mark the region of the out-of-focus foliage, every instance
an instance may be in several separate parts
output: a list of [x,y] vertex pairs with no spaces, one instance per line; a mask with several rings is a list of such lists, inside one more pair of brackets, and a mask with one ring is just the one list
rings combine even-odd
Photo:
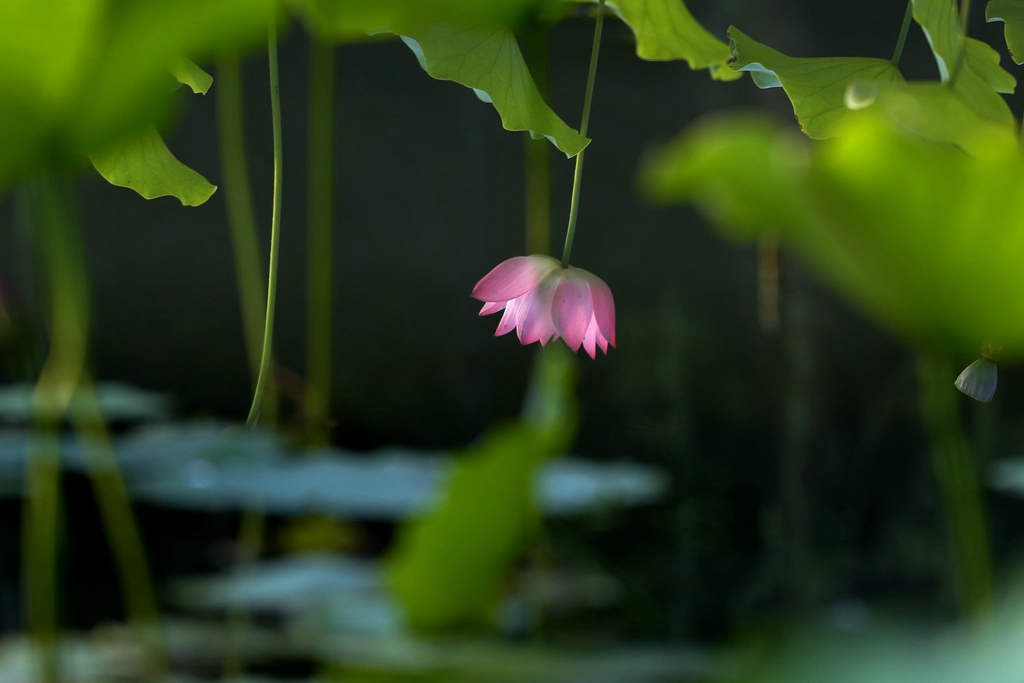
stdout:
[[504,128],[511,130],[529,130],[534,137],[546,137],[570,158],[586,147],[589,141],[562,121],[545,103],[532,78],[513,34],[509,30],[478,28],[446,23],[436,23],[426,27],[407,32],[402,39],[417,56],[422,67],[434,78],[454,81],[474,89],[482,100],[493,103],[501,117]]
[[185,57],[200,58],[219,48],[233,48],[262,37],[274,8],[273,0],[127,0],[113,4],[96,0],[6,0],[0,4],[0,114],[0,188],[25,175],[44,169],[82,163],[86,155],[105,149],[144,130],[162,116],[174,83],[170,71]]
[[1024,355],[1024,271],[1020,266],[1024,245],[1024,161],[1015,146],[981,145],[985,154],[974,159],[953,147],[924,140],[878,116],[865,112],[848,117],[835,139],[813,143],[760,119],[721,119],[691,130],[648,161],[644,181],[649,194],[663,201],[699,203],[733,238],[752,239],[762,232],[777,234],[802,253],[823,277],[881,323],[918,345],[974,354],[984,341],[1003,345],[1003,358]]
[[443,501],[435,511],[403,527],[390,557],[390,584],[413,627],[427,632],[491,624],[509,571],[540,524],[540,517],[532,495],[534,478],[538,467],[545,459],[565,453],[577,428],[576,404],[573,395],[575,358],[559,346],[552,346],[539,353],[523,416],[515,422],[492,429],[460,455]]
[[512,28],[539,17],[557,14],[561,0],[490,0],[483,2],[476,0],[292,0],[291,5],[309,24],[312,29],[325,37],[340,40],[365,40],[369,34],[385,31],[401,34],[435,24],[451,22],[468,26],[496,28]]
[[891,60],[855,57],[792,58],[755,41],[735,27],[730,27],[729,33],[733,69],[750,72],[753,81],[760,88],[782,87],[793,104],[794,112],[804,132],[811,138],[820,139],[830,137],[847,112],[845,97],[849,85],[854,82],[902,84],[905,79]]
[[740,679],[749,683],[957,683],[965,681],[983,681],[987,683],[1014,683],[1024,678],[1024,650],[1020,646],[1024,633],[1024,612],[1018,585],[1018,594],[1003,599],[998,614],[988,616],[990,622],[974,622],[943,630],[881,620],[858,632],[823,635],[820,627],[787,634],[760,655],[748,658]]
[[986,17],[989,22],[1000,21],[1005,22],[1004,33],[1008,49],[1015,63],[1024,65],[1024,3],[1020,0],[990,0],[986,8]]
[[730,58],[729,50],[725,43],[712,35],[697,22],[681,0],[615,0],[608,4],[634,32],[637,43],[637,55],[643,59],[654,61],[685,60],[693,70],[708,68],[716,80],[734,80],[740,76],[726,66]]

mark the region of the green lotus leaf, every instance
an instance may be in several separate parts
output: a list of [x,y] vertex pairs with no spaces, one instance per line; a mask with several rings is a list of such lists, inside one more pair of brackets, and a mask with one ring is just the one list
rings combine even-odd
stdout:
[[708,32],[692,15],[682,0],[611,0],[608,4],[631,29],[635,35],[637,46],[637,55],[643,59],[653,61],[685,60],[693,70],[708,68],[715,79],[722,80],[733,80],[741,76],[727,67],[730,57],[728,46]]
[[761,121],[723,120],[690,130],[647,162],[643,178],[646,189],[659,201],[696,203],[715,218],[727,235],[748,240],[765,230],[780,236],[828,282],[880,324],[917,346],[974,355],[982,343],[1003,344],[1003,357],[1024,357],[1024,240],[1024,160],[1015,146],[997,145],[974,158],[949,145],[923,139],[868,111],[846,118],[838,136],[822,143],[800,140]]
[[132,189],[147,199],[165,196],[175,196],[186,206],[198,206],[207,201],[217,189],[202,176],[183,164],[172,154],[155,128],[150,127],[137,134],[124,139],[100,153],[91,154],[91,161],[98,172],[111,184]]
[[42,3],[32,0],[5,0],[0,3],[0,90],[6,94],[0,99],[0,188],[20,177],[56,167],[77,165],[85,157],[145,129],[164,116],[173,80],[169,72],[186,54],[199,59],[221,49],[236,49],[262,40],[274,10],[274,0],[121,0],[114,11],[103,0],[58,0]]
[[904,80],[897,67],[889,60],[856,57],[796,58],[785,55],[752,39],[735,27],[730,27],[729,33],[733,69],[749,72],[756,85],[761,88],[782,87],[792,102],[795,114],[803,131],[811,138],[820,139],[830,137],[847,113],[845,98],[847,90],[852,83],[902,84]]
[[1011,56],[1014,62],[1019,65],[1024,63],[1024,0],[990,0],[986,8],[986,19],[990,22],[1000,21],[1004,22],[1004,37]]
[[535,137],[545,137],[569,157],[573,157],[585,148],[590,141],[561,120],[544,101],[531,76],[514,35],[506,29],[491,29],[444,23],[437,23],[402,36],[403,40],[416,55],[425,71],[434,78],[453,81],[475,90],[480,98],[493,104],[500,116],[505,130],[527,130]]
[[980,108],[977,100],[969,100],[962,91],[937,82],[916,82],[884,86],[853,83],[848,93],[847,104],[855,108],[861,108],[877,102],[880,108],[895,121],[917,134],[935,141],[951,143],[976,156],[1016,146],[1017,131],[1012,116],[1006,116],[1001,108]]

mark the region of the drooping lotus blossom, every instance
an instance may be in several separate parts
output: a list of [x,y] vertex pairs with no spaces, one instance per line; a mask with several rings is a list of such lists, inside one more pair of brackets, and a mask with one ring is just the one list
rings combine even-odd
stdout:
[[486,315],[505,310],[494,336],[503,335],[516,328],[521,344],[530,344],[538,341],[543,345],[554,339],[562,338],[574,352],[582,346],[591,358],[595,358],[598,346],[607,355],[608,345],[615,347],[615,317],[612,293],[606,283],[588,271],[570,266],[563,268],[557,260],[549,256],[533,255],[515,257],[502,262],[476,284],[470,296],[484,302],[479,315]]

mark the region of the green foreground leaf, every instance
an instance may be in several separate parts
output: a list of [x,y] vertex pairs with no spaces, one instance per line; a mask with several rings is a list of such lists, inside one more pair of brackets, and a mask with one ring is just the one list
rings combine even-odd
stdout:
[[490,28],[512,28],[538,16],[558,11],[560,0],[489,0],[485,2],[478,0],[291,0],[292,7],[305,18],[310,28],[325,37],[336,40],[365,40],[367,35],[387,31],[402,35],[439,22],[448,22]]
[[172,154],[155,128],[151,127],[136,135],[125,139],[102,152],[90,156],[91,161],[98,172],[111,184],[132,189],[147,199],[165,196],[175,196],[186,206],[198,206],[207,201],[217,189],[202,176],[183,164]]
[[1004,357],[1024,357],[1024,270],[1024,163],[1015,146],[991,148],[975,159],[948,145],[931,143],[866,113],[849,118],[836,139],[812,144],[762,121],[721,120],[690,131],[645,164],[644,182],[651,195],[664,202],[695,202],[713,216],[728,236],[748,240],[763,232],[778,234],[813,266],[819,274],[879,323],[916,345],[972,355],[984,341],[1003,345]]
[[492,103],[499,114],[505,130],[528,131],[535,137],[545,137],[569,157],[573,157],[586,147],[590,141],[563,122],[544,101],[529,72],[514,35],[509,30],[480,28],[453,24],[435,24],[401,37],[417,56],[422,67],[434,78],[453,81],[474,89],[482,100]]
[[61,166],[77,166],[85,156],[108,147],[125,136],[137,133],[160,119],[165,110],[172,80],[167,72],[184,57],[200,58],[220,49],[235,49],[260,41],[276,6],[272,0],[121,0],[115,12],[104,0],[59,0],[43,3],[32,0],[5,0],[0,3],[0,102],[0,189],[20,177]]
[[565,453],[576,430],[577,412],[574,390],[576,359],[567,349],[552,345],[537,354],[523,413],[516,422],[490,430],[458,458],[444,499],[436,510],[403,526],[389,558],[390,584],[414,629],[431,632],[493,625],[494,611],[504,594],[508,576],[534,534],[541,519],[532,497],[537,468],[547,459]]
[[990,0],[986,8],[986,18],[988,22],[1004,21],[1004,37],[1011,56],[1014,62],[1019,65],[1024,64],[1024,0]]
[[791,101],[801,128],[811,138],[822,139],[832,136],[847,112],[845,98],[848,87],[854,83],[901,84],[905,81],[897,67],[889,60],[870,58],[793,58],[755,41],[735,27],[731,27],[728,32],[733,60],[732,69],[749,72],[756,85],[761,88],[782,87]]

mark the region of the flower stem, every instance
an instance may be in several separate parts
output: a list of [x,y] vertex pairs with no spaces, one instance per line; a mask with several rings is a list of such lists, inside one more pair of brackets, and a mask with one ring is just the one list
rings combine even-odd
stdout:
[[913,0],[908,0],[907,6],[894,53],[891,61],[894,66],[898,66],[913,17]]
[[283,160],[277,46],[276,27],[272,18],[268,30],[268,50],[274,162],[273,194],[270,253],[266,311],[262,351],[257,381],[250,410],[246,420],[247,427],[255,425],[259,417],[262,400],[267,383],[271,365],[274,315],[275,310],[280,233]]
[[[599,0],[588,76],[585,95],[580,132],[581,136],[586,137],[591,107],[599,53],[604,14],[605,0]],[[561,262],[563,268],[568,267],[578,215],[580,192],[585,149],[577,154],[575,166],[568,224]]]
[[333,248],[332,219],[333,157],[334,47],[320,38],[314,38],[311,46],[310,65],[310,111],[308,146],[309,166],[308,181],[309,193],[307,309],[307,368],[308,388],[306,394],[306,413],[310,445],[323,446],[329,441],[328,419],[331,389],[332,281]]
[[262,268],[247,171],[248,167],[245,151],[242,105],[242,81],[240,59],[235,53],[221,57],[217,65],[217,118],[225,201],[233,248],[242,312],[244,334],[254,387],[258,377],[260,364],[262,325],[265,315],[263,296]]

